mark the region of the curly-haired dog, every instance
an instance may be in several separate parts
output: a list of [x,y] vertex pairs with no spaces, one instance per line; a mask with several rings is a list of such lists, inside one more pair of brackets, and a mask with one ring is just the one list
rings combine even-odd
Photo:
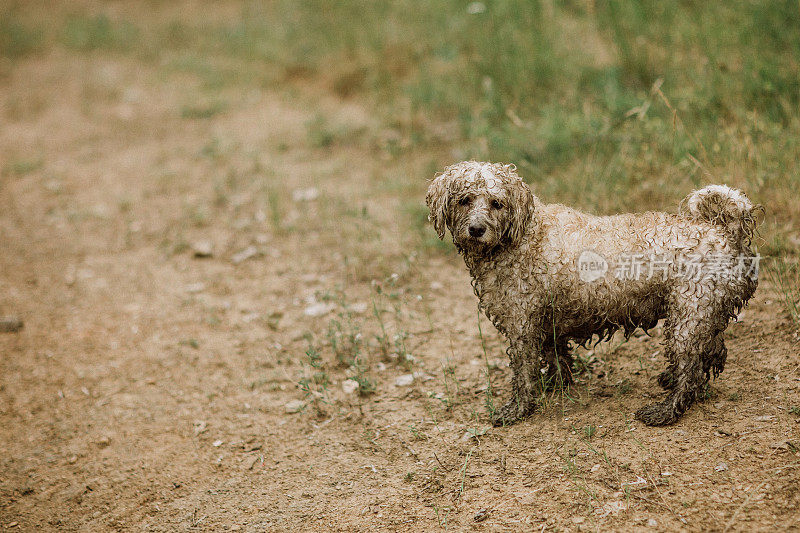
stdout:
[[664,401],[641,408],[635,416],[649,426],[673,423],[694,401],[711,375],[717,376],[723,369],[727,353],[722,332],[756,291],[758,259],[751,257],[757,207],[740,191],[716,184],[689,194],[678,215],[659,212],[605,216],[591,216],[558,204],[543,204],[515,171],[515,166],[469,161],[449,166],[431,182],[426,199],[433,225],[441,239],[449,228],[458,252],[462,254],[473,279],[472,284],[484,313],[511,344],[507,350],[513,372],[513,398],[493,415],[495,425],[510,424],[532,413],[539,393],[549,380],[571,381],[571,347],[608,339],[621,328],[628,337],[637,327],[647,331],[664,318],[665,345],[669,366],[657,379],[668,392]]

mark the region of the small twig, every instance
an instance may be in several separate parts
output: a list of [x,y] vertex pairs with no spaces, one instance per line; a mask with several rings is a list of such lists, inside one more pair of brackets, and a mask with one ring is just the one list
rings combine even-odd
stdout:
[[452,469],[453,468],[449,468],[442,463],[439,459],[435,452],[433,452],[433,455],[436,460],[439,464],[446,472],[450,472]]
[[473,450],[470,450],[466,458],[465,459],[461,474],[461,484],[459,493],[459,497],[463,496],[464,490],[465,481],[467,464],[472,454]]

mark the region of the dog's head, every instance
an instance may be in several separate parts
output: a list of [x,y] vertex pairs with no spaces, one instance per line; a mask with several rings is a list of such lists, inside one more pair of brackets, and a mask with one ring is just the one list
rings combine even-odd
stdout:
[[451,231],[455,245],[462,250],[487,250],[501,245],[519,242],[533,213],[534,205],[533,195],[530,189],[516,173],[514,165],[466,161],[449,166],[431,182],[427,193],[426,202],[430,211],[429,216],[440,239],[444,239],[445,227]]

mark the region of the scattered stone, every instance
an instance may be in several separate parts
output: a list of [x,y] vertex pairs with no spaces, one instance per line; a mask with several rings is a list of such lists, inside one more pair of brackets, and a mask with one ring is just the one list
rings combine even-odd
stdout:
[[361,314],[365,313],[368,309],[368,307],[367,303],[363,302],[356,302],[349,306],[349,310],[357,314]]
[[76,463],[78,458],[77,455],[71,455],[67,460],[68,464],[74,464]]
[[485,435],[488,431],[490,429],[488,425],[480,428],[468,428],[464,434],[461,439],[462,442],[468,442],[481,436]]
[[44,186],[49,192],[56,193],[60,193],[63,189],[62,183],[56,179],[52,179],[45,182]]
[[637,489],[642,488],[647,486],[647,480],[637,475],[635,481],[621,483],[622,488],[627,487]]
[[256,455],[246,459],[243,463],[243,465],[244,469],[249,470],[253,470],[254,468],[261,458],[260,456]]
[[414,381],[414,374],[406,374],[397,377],[394,384],[398,387],[402,387],[411,385]]
[[356,380],[352,379],[346,379],[342,384],[342,388],[345,394],[351,395],[357,392],[359,388],[359,384]]
[[758,422],[767,422],[771,421],[775,419],[775,415],[762,415],[764,416],[760,416],[754,417],[754,420]]
[[290,400],[285,406],[285,412],[288,414],[293,414],[302,411],[306,404],[301,400]]
[[728,466],[727,463],[722,462],[715,466],[715,471],[720,472],[728,470]]
[[232,256],[231,261],[237,265],[257,255],[258,251],[257,251],[256,247],[251,245],[237,253]]
[[201,282],[196,282],[198,283],[194,283],[186,285],[185,288],[186,292],[190,293],[191,294],[195,294],[201,292],[206,289],[205,288],[205,284]]
[[309,188],[301,189],[295,189],[292,194],[293,202],[308,202],[313,201],[317,199],[319,195],[319,190],[313,186]]
[[212,443],[212,446],[216,447],[220,447],[224,442],[221,440],[217,440]]
[[207,258],[213,256],[213,243],[208,240],[195,241],[191,246],[193,253],[194,257],[199,258]]
[[241,317],[243,322],[248,323],[250,323],[254,321],[259,319],[261,316],[258,312],[243,312]]
[[601,469],[601,464],[597,463],[599,464],[596,464],[589,470],[593,473],[595,473]]
[[650,527],[654,528],[658,526],[658,522],[654,519],[653,518],[649,518],[647,522],[648,527]]
[[5,333],[14,333],[19,331],[24,327],[23,321],[19,318],[15,316],[7,316],[3,317],[0,317],[0,332]]
[[417,371],[412,374],[414,379],[418,379],[424,382],[431,381],[429,380],[435,379],[431,375],[421,371]]
[[194,425],[194,434],[197,435],[204,433],[207,429],[207,423],[208,422],[199,420],[194,422],[193,427]]
[[335,304],[323,302],[319,302],[308,306],[304,310],[304,315],[311,317],[320,317],[325,315],[331,312],[335,308]]
[[600,508],[595,509],[595,514],[602,518],[611,515],[615,516],[626,509],[628,507],[624,501],[612,501],[606,503]]
[[107,436],[103,436],[96,443],[99,447],[104,448],[110,445],[110,438]]
[[485,509],[481,509],[473,516],[473,520],[476,522],[481,522],[487,519],[492,510],[488,509],[483,508]]

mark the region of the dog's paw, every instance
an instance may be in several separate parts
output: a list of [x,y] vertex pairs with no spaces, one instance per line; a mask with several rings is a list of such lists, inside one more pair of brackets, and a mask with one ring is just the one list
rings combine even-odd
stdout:
[[491,419],[492,423],[495,427],[512,425],[532,414],[536,406],[532,403],[522,402],[517,399],[512,399],[493,414]]
[[662,426],[671,424],[677,420],[677,416],[671,405],[663,403],[654,403],[641,408],[635,413],[635,417],[646,425],[651,426]]

